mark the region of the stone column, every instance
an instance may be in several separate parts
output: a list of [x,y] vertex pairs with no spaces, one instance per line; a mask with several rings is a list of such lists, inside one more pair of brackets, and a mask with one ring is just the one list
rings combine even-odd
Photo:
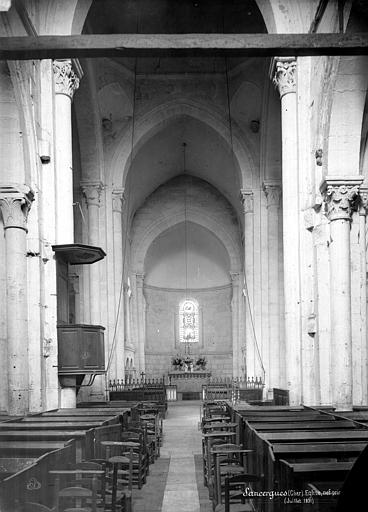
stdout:
[[[81,183],[82,192],[86,202],[88,215],[88,244],[95,246],[100,246],[99,227],[99,213],[101,201],[101,193],[104,187],[100,181],[94,182],[85,182]],[[99,325],[101,322],[101,302],[100,279],[100,265],[97,261],[96,263],[89,265],[89,323],[92,325]],[[91,399],[98,401],[104,400],[105,396],[105,378],[102,376],[97,376],[91,389]],[[105,342],[105,364],[107,367],[109,354],[109,348]]]
[[327,216],[330,221],[330,242],[329,246],[330,258],[331,320],[331,359],[332,381],[332,394],[333,404],[337,410],[352,410],[352,337],[351,314],[351,280],[350,257],[350,226],[352,209],[357,200],[359,192],[359,187],[363,180],[360,176],[349,177],[339,176],[326,176],[320,187],[321,192],[324,197]]
[[232,337],[233,359],[233,368],[232,373],[233,378],[240,377],[241,356],[241,352],[239,344],[239,292],[240,286],[239,277],[239,273],[235,272],[230,272],[232,287],[231,314],[232,312]]
[[254,334],[252,326],[254,311],[254,271],[253,258],[254,250],[253,227],[254,208],[253,203],[253,190],[241,189],[240,196],[243,208],[244,218],[244,261],[245,293],[248,295],[244,297],[245,301],[245,323],[246,365],[246,374],[251,377],[259,374],[260,365],[257,362],[257,356],[256,352]]
[[[88,244],[95,246],[99,246],[99,212],[101,201],[101,193],[103,189],[102,183],[98,181],[99,182],[87,182],[81,183],[82,192],[86,200],[88,215]],[[89,284],[90,306],[90,323],[93,325],[99,325],[101,321],[100,302],[100,268],[98,263],[95,263],[89,266]]]
[[123,247],[122,214],[122,210],[125,198],[123,189],[115,189],[112,194],[113,218],[113,233],[114,255],[115,307],[116,326],[115,335],[114,363],[112,369],[112,378],[124,379],[125,360],[124,354],[125,324],[124,326],[125,308],[124,275],[123,261],[124,261]]
[[368,355],[367,336],[367,261],[366,246],[367,242],[366,233],[366,220],[368,208],[368,187],[364,186],[365,187],[360,186],[360,193],[359,220],[359,234],[360,258],[360,305],[361,347],[361,359],[360,363],[361,369],[361,374],[359,377],[361,388],[361,400],[362,404],[366,404],[368,400],[368,363],[367,359]]
[[300,403],[302,398],[301,371],[301,308],[299,242],[299,196],[297,120],[296,73],[296,59],[287,57],[283,58],[279,57],[275,59],[275,71],[274,82],[279,91],[281,100],[282,146],[282,186],[283,208],[283,243],[284,265],[284,292],[285,314],[285,335],[286,379],[290,397],[290,405],[296,405]]
[[280,333],[279,280],[279,213],[281,194],[281,187],[279,183],[268,181],[270,182],[264,182],[263,187],[267,199],[268,241],[268,275],[269,321],[269,356],[267,364],[269,371],[269,388],[281,387],[280,376]]
[[74,243],[73,197],[72,142],[71,109],[71,104],[74,93],[79,88],[79,79],[74,71],[70,60],[57,60],[53,62],[55,93],[55,141],[56,153],[55,157],[56,177],[55,189],[56,193],[56,244],[63,244]]
[[137,365],[137,361],[135,361],[136,371],[137,369],[137,375],[142,372],[145,372],[145,309],[145,301],[143,293],[144,275],[143,273],[136,273],[136,292],[137,314],[137,322],[138,356],[139,366]]
[[27,274],[26,251],[27,216],[33,200],[33,193],[28,186],[0,186],[0,208],[4,224],[6,251],[6,277],[7,344],[8,390],[8,414],[13,415],[25,415],[29,410],[28,332],[27,311]]

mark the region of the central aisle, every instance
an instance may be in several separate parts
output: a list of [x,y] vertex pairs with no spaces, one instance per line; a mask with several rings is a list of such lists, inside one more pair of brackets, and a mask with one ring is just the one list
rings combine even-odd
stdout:
[[169,403],[166,418],[163,425],[164,434],[160,458],[151,466],[147,482],[140,491],[134,489],[133,498],[133,512],[212,512],[212,505],[208,497],[208,491],[203,484],[201,433],[199,428],[201,401],[180,401]]
[[188,403],[185,401],[169,404],[168,416],[164,426],[164,441],[160,456],[170,458],[170,463],[168,476],[165,489],[162,512],[200,512],[199,498],[196,480],[194,456],[201,453],[201,436],[198,426],[200,419],[200,402]]

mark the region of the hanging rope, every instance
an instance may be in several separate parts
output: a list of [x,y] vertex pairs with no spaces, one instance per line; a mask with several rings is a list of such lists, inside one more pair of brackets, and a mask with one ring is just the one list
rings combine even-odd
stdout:
[[[113,339],[108,359],[105,377],[105,387],[107,392],[109,390],[108,381],[108,372],[110,368],[113,356],[116,350],[117,338],[117,330],[119,322],[120,312],[123,301],[124,287],[124,280],[126,260],[126,249],[128,236],[129,220],[128,216],[130,207],[130,184],[132,176],[132,170],[133,156],[135,132],[136,95],[137,79],[137,57],[135,57],[134,70],[133,96],[132,115],[131,145],[130,150],[129,164],[127,166],[128,171],[125,183],[124,191],[127,191],[125,212],[127,212],[125,225],[124,228],[124,233],[122,273],[121,277],[118,304],[114,326],[114,330]],[[137,20],[137,34],[138,30],[139,17]]]
[[[244,252],[244,286],[246,297],[246,301],[248,308],[249,312],[249,316],[251,323],[253,338],[254,343],[259,362],[263,373],[263,383],[265,379],[265,370],[257,338],[253,316],[252,307],[251,307],[246,278],[245,265],[245,250]],[[225,59],[225,72],[226,80],[227,102],[228,112],[229,130],[231,149],[231,153],[234,169],[236,165],[235,162],[235,158],[233,142],[233,134],[231,112],[230,94],[229,85],[229,81],[228,64],[226,56]],[[244,241],[245,246],[246,241]]]

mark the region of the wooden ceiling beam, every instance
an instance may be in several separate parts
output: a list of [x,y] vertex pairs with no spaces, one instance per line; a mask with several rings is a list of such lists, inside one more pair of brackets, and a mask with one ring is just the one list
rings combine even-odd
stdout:
[[297,56],[342,55],[351,55],[368,54],[368,33],[351,33],[344,34],[330,33],[318,34],[165,34],[106,34],[59,36],[15,37],[0,37],[0,60],[9,60],[57,59],[70,58],[120,57],[195,56],[238,56],[242,57]]

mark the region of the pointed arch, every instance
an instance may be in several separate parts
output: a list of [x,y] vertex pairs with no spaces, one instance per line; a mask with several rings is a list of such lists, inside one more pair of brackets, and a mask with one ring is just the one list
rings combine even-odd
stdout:
[[[258,175],[258,170],[255,164],[255,160],[252,150],[244,143],[245,135],[233,121],[233,136],[231,141],[228,120],[211,106],[188,99],[184,98],[164,103],[144,114],[135,120],[134,132],[135,140],[133,147],[133,157],[149,138],[153,136],[174,119],[183,116],[188,116],[207,124],[224,140],[226,144],[233,147],[234,155],[234,162],[238,171],[240,187],[251,188]],[[131,130],[127,130],[123,136],[111,159],[111,164],[106,166],[110,171],[106,181],[116,186],[124,186],[131,161],[132,149]]]

